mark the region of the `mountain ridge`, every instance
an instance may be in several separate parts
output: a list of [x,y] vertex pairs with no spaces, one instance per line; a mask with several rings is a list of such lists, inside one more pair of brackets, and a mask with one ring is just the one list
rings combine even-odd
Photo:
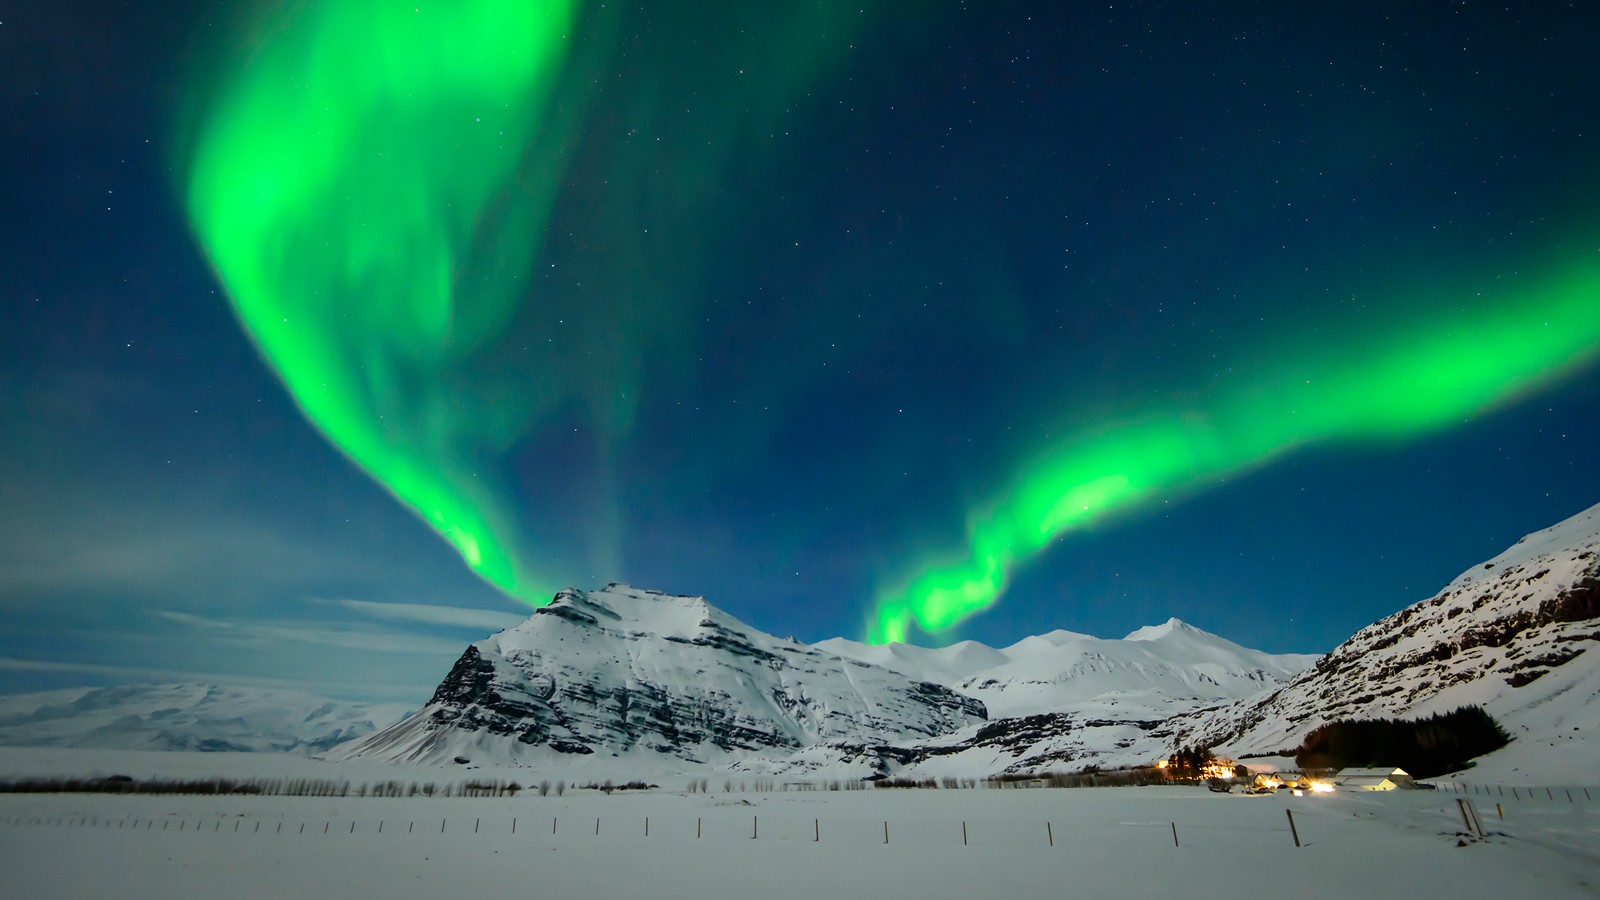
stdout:
[[415,708],[407,705],[345,701],[294,691],[196,682],[72,688],[0,697],[0,745],[141,750],[319,753],[389,725]]
[[1140,630],[1136,640],[1101,639],[1065,631],[1030,637],[1001,650],[970,641],[932,650],[903,644],[870,646],[839,638],[808,645],[760,632],[698,597],[675,596],[613,583],[596,591],[565,589],[525,621],[469,646],[422,711],[402,722],[330,754],[330,759],[369,758],[407,762],[442,762],[460,759],[555,765],[590,756],[776,771],[825,768],[880,775],[896,767],[896,749],[949,737],[990,724],[995,701],[1002,712],[1072,709],[1102,719],[1109,715],[1137,721],[1232,700],[1285,681],[1315,657],[1256,652],[1175,620]]
[[[701,598],[612,585],[595,591],[567,589],[522,622],[469,645],[422,709],[386,728],[286,743],[329,759],[550,766],[611,773],[721,770],[831,777],[935,776],[1060,771],[1150,763],[1184,744],[1205,745],[1232,756],[1290,750],[1314,727],[1341,718],[1420,717],[1466,704],[1481,705],[1510,730],[1515,740],[1490,763],[1513,770],[1588,753],[1600,731],[1600,602],[1600,504],[1523,539],[1451,580],[1441,591],[1362,628],[1328,654],[1264,654],[1174,618],[1109,640],[1058,629],[998,649],[970,640],[932,649],[903,644],[871,646],[837,637],[809,645],[763,633]],[[0,744],[29,728],[67,730],[68,711],[114,710],[114,702],[81,703],[81,688],[23,709],[0,698]],[[103,733],[125,743],[174,741],[173,720],[147,714]]]

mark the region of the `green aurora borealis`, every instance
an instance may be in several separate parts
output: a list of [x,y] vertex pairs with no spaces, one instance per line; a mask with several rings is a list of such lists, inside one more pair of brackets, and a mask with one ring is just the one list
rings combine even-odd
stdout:
[[497,336],[521,300],[559,171],[549,104],[575,5],[564,0],[534,4],[494,0],[415,9],[391,3],[347,1],[302,7],[222,91],[200,134],[189,184],[190,214],[241,320],[305,414],[327,437],[437,530],[483,578],[515,597],[532,598],[548,593],[515,553],[512,517],[499,501],[480,454],[508,446],[528,424],[516,390],[470,367],[473,353]]
[[1178,496],[1211,480],[1243,472],[1305,445],[1338,441],[1398,441],[1443,428],[1551,382],[1600,355],[1600,266],[1590,266],[1531,288],[1520,302],[1496,309],[1467,311],[1450,322],[1428,321],[1390,332],[1384,339],[1310,348],[1304,357],[1286,361],[1251,384],[1197,408],[1171,411],[1094,430],[1020,475],[1010,493],[972,519],[969,557],[956,563],[931,562],[903,588],[879,599],[868,627],[870,642],[905,641],[912,625],[929,633],[947,630],[1000,599],[1012,570],[1063,534],[1153,502]]
[[[607,87],[617,60],[641,55],[608,13],[574,0],[465,0],[436,6],[344,0],[293,5],[251,30],[232,63],[202,77],[184,190],[191,223],[247,333],[302,412],[333,444],[438,532],[482,579],[523,602],[543,603],[562,578],[525,534],[502,460],[546,423],[577,410],[600,434],[595,453],[625,443],[640,404],[651,402],[649,371],[687,371],[708,342],[705,287],[740,224],[742,199],[726,183],[806,156],[778,146],[786,115],[834,72],[873,17],[839,3],[771,14],[770,30],[751,35],[760,12],[682,23],[653,59],[671,73]],[[1128,412],[1017,453],[1029,462],[968,513],[966,547],[905,561],[892,533],[866,614],[868,639],[878,643],[949,631],[1002,598],[1019,568],[1065,534],[1199,491],[1308,446],[1410,441],[1521,397],[1592,362],[1600,348],[1600,269],[1562,256],[1496,302],[1417,311],[1402,295],[1380,304],[1379,322],[1358,332],[1307,337],[1290,354],[1181,401],[1147,398]],[[968,299],[962,311],[977,321],[1013,300],[1014,288]],[[548,271],[575,271],[574,288],[549,287]],[[691,97],[701,105],[670,121],[661,110]],[[661,149],[630,143],[643,122]],[[705,49],[744,40],[726,60]],[[745,64],[765,66],[762,81],[742,78]]]
[[[546,239],[553,208],[568,182],[588,179],[594,194],[578,206],[627,208],[642,218],[698,210],[723,190],[716,173],[753,164],[737,157],[834,58],[866,17],[855,5],[823,4],[778,14],[729,14],[697,25],[694,34],[728,37],[756,32],[765,81],[727,90],[738,111],[679,134],[660,119],[661,98],[651,85],[624,100],[630,116],[668,135],[682,178],[665,185],[656,165],[628,159],[629,172],[573,173],[580,128],[601,73],[615,56],[613,13],[575,1],[472,0],[420,6],[371,0],[264,6],[229,64],[199,79],[186,185],[189,216],[241,323],[304,414],[328,439],[444,537],[482,578],[516,599],[542,605],[559,585],[543,575],[507,503],[499,458],[541,422],[575,405],[609,440],[628,431],[638,384],[638,360],[664,344],[663,355],[680,355],[692,305],[671,302],[667,285],[683,278],[685,232],[665,251],[636,231],[603,236],[609,259],[569,258]],[[560,261],[604,298],[547,296],[531,275]],[[679,78],[691,84],[712,78],[707,61],[691,56],[673,62]],[[789,34],[832,35],[814,46],[797,45]],[[591,46],[570,50],[581,29]]]

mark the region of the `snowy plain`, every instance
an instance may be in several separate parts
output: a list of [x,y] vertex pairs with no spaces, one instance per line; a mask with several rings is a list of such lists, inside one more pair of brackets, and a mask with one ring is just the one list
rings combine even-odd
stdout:
[[[1553,787],[1533,792],[1483,785],[1427,791],[1252,797],[1187,787],[835,791],[799,789],[725,792],[719,775],[706,793],[685,793],[687,778],[644,793],[567,789],[564,796],[390,798],[239,796],[0,795],[0,894],[7,897],[252,898],[502,896],[539,898],[1160,897],[1586,897],[1600,896],[1600,789]],[[330,777],[401,782],[514,776],[528,785],[531,773],[351,765],[257,754],[50,754],[10,750],[0,756],[0,773],[85,772],[86,763],[139,774]],[[1457,800],[1471,800],[1489,837],[1469,840]],[[1302,846],[1296,849],[1285,810],[1292,811]]]

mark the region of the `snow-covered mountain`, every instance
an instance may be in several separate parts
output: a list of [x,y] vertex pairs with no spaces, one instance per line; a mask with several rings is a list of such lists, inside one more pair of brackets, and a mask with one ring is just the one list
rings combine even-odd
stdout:
[[934,650],[905,645],[869,646],[837,638],[809,646],[755,630],[697,597],[673,596],[614,584],[597,591],[566,590],[522,623],[467,647],[423,710],[378,731],[401,710],[199,685],[100,689],[0,699],[0,743],[183,749],[325,749],[354,736],[325,757],[393,762],[505,764],[568,768],[603,775],[720,769],[813,776],[904,774],[926,776],[1074,770],[1149,762],[1181,744],[1206,744],[1233,756],[1289,749],[1319,724],[1342,718],[1427,715],[1470,703],[1482,705],[1518,738],[1496,757],[1534,762],[1593,757],[1585,742],[1600,732],[1600,654],[1589,652],[1600,639],[1600,505],[1534,535],[1458,577],[1439,594],[1364,628],[1326,657],[1265,654],[1173,619],[1114,640],[1056,631],[998,649],[969,641]]
[[878,648],[836,638],[811,646],[770,636],[727,615],[701,598],[672,596],[613,584],[599,591],[566,590],[520,625],[470,646],[423,710],[399,724],[336,752],[334,757],[439,762],[455,759],[544,765],[593,756],[770,771],[883,773],[895,769],[921,746],[992,728],[994,709],[1016,716],[1045,712],[1136,731],[1176,714],[1250,695],[1282,684],[1317,657],[1261,654],[1175,620],[1112,641],[1058,631],[999,650],[969,641],[934,651],[900,644]]
[[0,745],[139,750],[321,752],[384,727],[404,716],[412,708],[398,704],[356,703],[289,691],[202,684],[158,684],[68,689],[0,697]]
[[[840,640],[823,641],[818,646],[928,677],[985,701],[994,721],[916,745],[855,747],[845,760],[878,773],[928,776],[1075,770],[1087,766],[1147,763],[1170,752],[1170,734],[1152,737],[1165,723],[1185,714],[1227,706],[1281,687],[1321,658],[1310,654],[1270,654],[1252,650],[1173,618],[1159,626],[1143,626],[1118,641],[1062,631],[1027,638],[1002,650],[969,641],[933,650],[906,645],[868,646]],[[814,752],[795,761],[799,771],[832,768],[832,760]]]
[[505,763],[550,764],[589,756],[643,758],[646,763],[729,765],[744,759],[777,758],[820,743],[839,741],[871,744],[929,739],[986,719],[984,704],[944,686],[758,631],[696,597],[674,596],[613,584],[600,591],[565,590],[521,624],[469,646],[425,708],[409,718],[335,754],[337,758],[365,757],[394,761],[446,762],[456,758]]
[[1028,638],[999,650],[969,640],[934,650],[903,644],[872,646],[841,639],[822,640],[818,648],[943,684],[984,702],[992,718],[1091,709],[1139,710],[1142,717],[1169,715],[1176,711],[1242,698],[1285,682],[1317,661],[1318,656],[1307,654],[1270,654],[1246,648],[1174,618],[1161,625],[1140,628],[1119,641],[1059,630]]
[[1263,752],[1296,746],[1309,730],[1332,720],[1369,717],[1418,717],[1477,703],[1492,715],[1517,739],[1504,753],[1516,754],[1530,746],[1555,748],[1570,756],[1581,751],[1600,731],[1600,579],[1600,508],[1599,504],[1545,530],[1527,536],[1501,554],[1461,574],[1436,595],[1364,628],[1286,686],[1249,702],[1172,722],[1175,738],[1225,744],[1236,752]]
[[1506,771],[1526,766],[1545,773],[1586,771],[1595,754],[1589,743],[1600,731],[1600,654],[1588,652],[1600,641],[1600,505],[1526,538],[1500,555],[1463,573],[1440,593],[1366,627],[1288,682],[1244,699],[1138,721],[1124,716],[1099,716],[1081,707],[999,720],[910,748],[885,751],[896,771],[926,775],[988,771],[1028,772],[1121,766],[1149,762],[1184,744],[1212,746],[1228,756],[1292,751],[1314,727],[1339,719],[1424,716],[1470,704],[1481,705],[1514,735],[1513,745],[1492,755],[1509,761],[1491,763]]

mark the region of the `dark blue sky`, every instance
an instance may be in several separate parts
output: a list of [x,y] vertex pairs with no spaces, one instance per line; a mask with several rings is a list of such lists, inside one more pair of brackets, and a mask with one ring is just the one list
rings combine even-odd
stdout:
[[[1594,196],[1599,77],[1588,59],[1600,15],[1584,4],[1311,7],[1122,3],[1087,12],[1059,4],[879,4],[842,52],[781,98],[719,87],[730,69],[788,39],[685,21],[674,5],[646,3],[615,18],[607,75],[652,89],[594,96],[542,259],[575,274],[527,299],[529,340],[547,315],[576,324],[542,360],[571,382],[586,359],[628,348],[627,378],[583,374],[586,388],[628,392],[626,415],[571,404],[546,415],[497,466],[526,532],[525,552],[562,582],[594,587],[612,580],[706,597],[757,627],[807,640],[860,633],[876,590],[963,543],[967,518],[1045,446],[1109,416],[1133,416],[1300,349],[1321,351],[1422,318],[1448,331],[1473,314],[1480,289],[1600,251]],[[336,694],[420,699],[465,643],[522,613],[470,573],[446,545],[306,423],[244,334],[183,217],[177,120],[198,59],[229,37],[204,3],[65,2],[10,12],[0,25],[3,231],[0,271],[0,690],[192,677],[293,684]],[[1112,637],[1172,615],[1267,651],[1324,651],[1366,623],[1431,594],[1462,569],[1600,500],[1600,373],[1592,363],[1539,393],[1404,444],[1308,446],[1252,473],[1166,498],[1063,538],[1021,568],[1006,598],[950,635],[1003,644],[1055,627]],[[736,156],[711,160],[692,149],[708,129],[725,135],[757,99],[773,107]]]

